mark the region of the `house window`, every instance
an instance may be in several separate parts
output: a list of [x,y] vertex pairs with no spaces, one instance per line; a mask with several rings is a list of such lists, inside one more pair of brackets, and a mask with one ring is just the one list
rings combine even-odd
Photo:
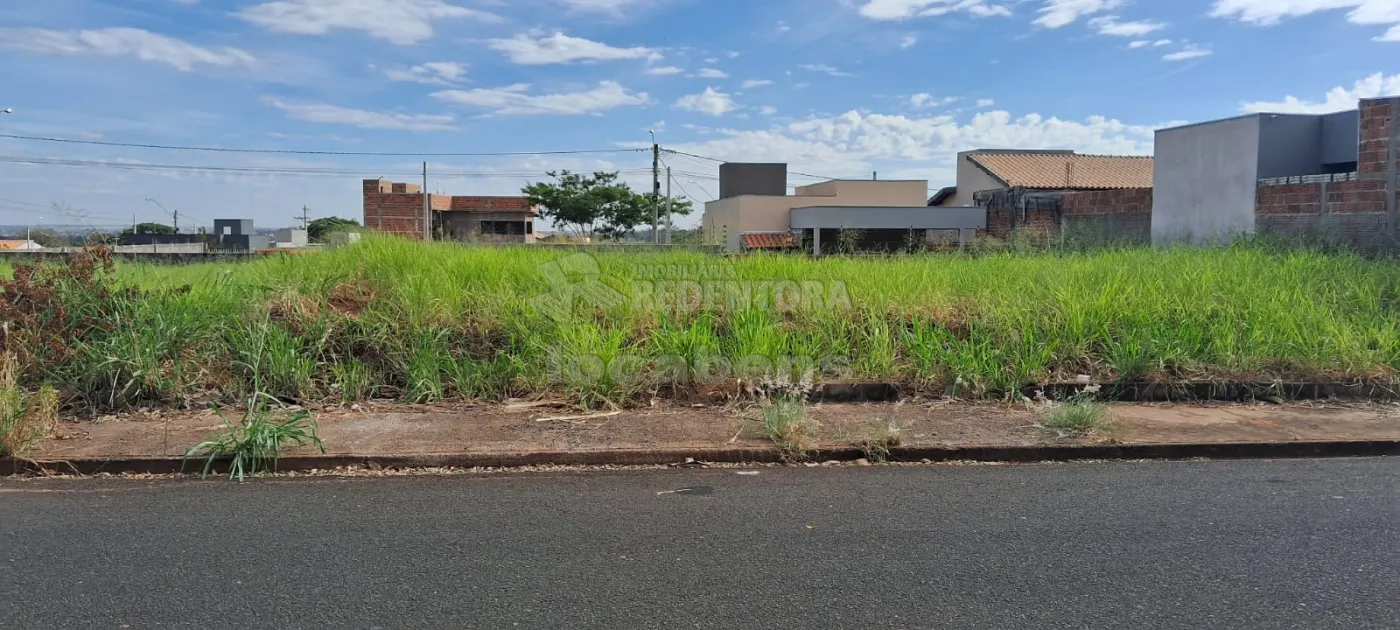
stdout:
[[525,233],[528,234],[533,234],[533,223],[531,220],[530,222],[526,222],[526,229]]

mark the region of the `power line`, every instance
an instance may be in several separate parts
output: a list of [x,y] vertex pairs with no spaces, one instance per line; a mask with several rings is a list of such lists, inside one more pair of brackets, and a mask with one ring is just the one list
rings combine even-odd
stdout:
[[[0,156],[0,163],[10,163],[52,166],[109,168],[127,170],[199,172],[224,172],[252,174],[314,176],[363,176],[369,173],[375,173],[382,176],[409,176],[419,174],[405,171],[401,172],[364,169],[297,167],[236,167],[230,166],[133,163],[18,156]],[[536,177],[548,174],[543,171],[532,172],[450,171],[435,171],[433,176],[439,178],[466,178],[499,179],[527,177]],[[627,173],[640,173],[650,169],[633,168],[618,170]]]
[[[727,163],[727,160],[723,160],[711,157],[688,153],[670,149],[664,149],[665,152],[697,159],[720,163],[720,164]],[[793,171],[787,171],[788,174],[815,179],[826,180],[839,180],[844,178],[810,174]]]
[[482,157],[592,154],[638,152],[650,149],[605,149],[501,152],[370,152],[278,149],[263,149],[208,147],[115,142],[15,135],[11,134],[0,134],[0,138],[34,141],[100,146],[153,149],[236,153],[314,155],[351,156],[422,157]]

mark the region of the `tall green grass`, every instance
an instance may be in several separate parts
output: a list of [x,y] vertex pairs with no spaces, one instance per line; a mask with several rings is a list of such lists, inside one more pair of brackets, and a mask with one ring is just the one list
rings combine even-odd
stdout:
[[662,386],[649,376],[696,376],[717,357],[813,358],[843,357],[849,378],[897,381],[921,391],[989,395],[1085,373],[1099,380],[1292,379],[1393,379],[1400,364],[1400,265],[1346,254],[1248,247],[1160,250],[1143,248],[1077,253],[932,254],[889,258],[857,258],[762,255],[728,258],[689,252],[594,253],[606,283],[627,294],[637,267],[732,268],[732,281],[844,282],[850,306],[781,312],[768,308],[657,311],[629,302],[602,310],[581,301],[563,323],[535,311],[529,300],[554,289],[539,268],[570,253],[552,249],[467,247],[373,237],[359,244],[316,254],[180,266],[118,265],[119,283],[147,291],[189,285],[186,292],[162,291],[121,303],[110,329],[72,342],[80,350],[63,364],[39,366],[43,380],[96,407],[185,402],[194,393],[212,391],[231,398],[248,394],[255,379],[272,395],[289,400],[353,401],[374,395],[424,403],[448,398],[497,399],[549,391],[590,403],[622,403]]

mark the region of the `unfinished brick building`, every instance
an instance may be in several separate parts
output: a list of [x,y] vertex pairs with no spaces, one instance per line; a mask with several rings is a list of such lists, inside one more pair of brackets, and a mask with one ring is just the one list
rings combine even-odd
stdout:
[[[449,196],[428,193],[427,197],[431,214],[433,238],[466,242],[503,243],[535,243],[534,223],[539,211],[524,196]],[[363,224],[367,229],[419,239],[424,238],[425,228],[424,193],[418,184],[392,182],[380,179],[363,180]]]

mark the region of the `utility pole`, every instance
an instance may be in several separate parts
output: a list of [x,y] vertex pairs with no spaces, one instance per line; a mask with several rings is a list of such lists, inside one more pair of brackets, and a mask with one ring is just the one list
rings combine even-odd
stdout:
[[423,180],[421,192],[422,192],[424,216],[424,239],[427,243],[432,240],[431,227],[431,219],[430,196],[427,186],[428,186],[427,161],[423,162]]
[[663,243],[667,244],[671,244],[672,221],[671,223],[672,211],[672,197],[671,186],[672,178],[671,169],[668,165],[666,169],[666,231]]
[[309,208],[304,204],[302,215],[292,217],[301,219],[303,226],[303,230],[308,229],[309,221]]
[[658,220],[660,201],[661,186],[660,181],[660,152],[659,145],[654,142],[652,147],[653,151],[653,219],[652,223],[653,231],[652,235],[654,244],[659,242],[659,224]]
[[172,216],[173,225],[172,226],[176,234],[179,232],[178,223],[178,209],[174,211],[171,211],[167,209],[158,201],[152,198],[146,198],[146,200],[153,203]]

